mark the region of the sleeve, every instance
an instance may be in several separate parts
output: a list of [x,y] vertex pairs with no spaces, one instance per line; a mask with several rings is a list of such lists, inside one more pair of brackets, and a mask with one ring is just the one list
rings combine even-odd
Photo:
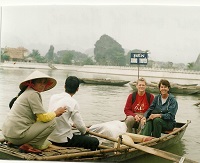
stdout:
[[71,116],[71,118],[75,125],[78,130],[83,134],[87,133],[86,132],[86,126],[83,120],[79,110],[79,107],[78,102],[75,106]]
[[158,96],[156,96],[153,100],[148,110],[144,113],[144,117],[148,118],[151,114],[152,110],[156,107],[157,99],[158,101]]
[[34,114],[46,113],[45,109],[43,108],[42,99],[40,93],[36,92],[34,92],[28,97],[28,101],[32,111]]
[[132,110],[132,94],[130,94],[127,99],[124,110],[124,112],[126,115],[127,116],[131,115],[135,117],[135,115]]
[[163,114],[162,115],[162,119],[167,120],[173,120],[171,121],[175,120],[175,116],[177,112],[178,108],[178,104],[175,98],[173,98],[169,100],[168,104],[167,108],[168,106],[168,112]]
[[56,117],[56,113],[54,112],[50,112],[48,113],[40,114],[36,114],[37,118],[37,121],[46,122],[48,122],[52,120]]

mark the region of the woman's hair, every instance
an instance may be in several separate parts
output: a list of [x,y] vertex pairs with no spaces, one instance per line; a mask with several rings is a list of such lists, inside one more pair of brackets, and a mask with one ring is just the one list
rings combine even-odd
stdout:
[[11,109],[14,103],[19,96],[25,91],[28,86],[25,87],[21,90],[20,91],[17,96],[12,99],[9,104],[9,108]]
[[161,79],[158,85],[159,89],[160,88],[161,84],[167,86],[169,89],[171,87],[169,81],[164,79]]
[[69,93],[73,93],[74,94],[77,90],[79,86],[80,82],[78,78],[74,76],[70,76],[66,79],[65,84],[65,92]]

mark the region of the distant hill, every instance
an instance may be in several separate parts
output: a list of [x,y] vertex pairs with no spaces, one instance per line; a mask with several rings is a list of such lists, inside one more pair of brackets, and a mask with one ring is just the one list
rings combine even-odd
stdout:
[[90,57],[94,56],[94,48],[92,48],[85,50],[85,52],[84,53],[88,55]]
[[[84,51],[86,52],[83,52],[89,56],[94,56],[94,48],[91,48]],[[131,50],[127,49],[123,49],[125,50],[125,55],[127,55],[127,53]]]
[[195,65],[200,65],[200,55],[199,53],[197,60],[195,61]]

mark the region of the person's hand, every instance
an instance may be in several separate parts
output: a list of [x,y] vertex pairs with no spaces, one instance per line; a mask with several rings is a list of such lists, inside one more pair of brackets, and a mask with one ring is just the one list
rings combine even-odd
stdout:
[[59,117],[60,116],[67,111],[67,108],[65,107],[60,107],[54,112],[56,113],[56,117]]
[[149,117],[149,119],[153,119],[152,120],[156,118],[160,118],[161,116],[161,114],[151,114]]
[[142,126],[146,124],[146,119],[147,118],[143,117],[140,122]]
[[135,121],[138,122],[142,119],[141,118],[140,115],[135,115]]

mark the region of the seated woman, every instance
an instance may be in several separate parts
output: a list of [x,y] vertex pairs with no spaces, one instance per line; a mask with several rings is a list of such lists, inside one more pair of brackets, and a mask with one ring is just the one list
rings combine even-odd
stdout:
[[66,108],[62,107],[58,108],[53,112],[46,112],[45,108],[43,107],[42,100],[40,92],[46,91],[54,87],[57,83],[55,79],[39,71],[35,71],[29,75],[19,86],[21,90],[17,97],[12,100],[9,105],[11,109],[8,114],[2,127],[2,132],[6,140],[9,142],[8,145],[13,146],[19,146],[19,151],[29,153],[41,153],[41,150],[48,148],[51,143],[47,139],[50,133],[54,130],[55,126],[55,122],[54,118],[59,116],[66,112]]
[[177,112],[178,108],[178,104],[175,98],[170,92],[170,84],[168,80],[161,79],[158,86],[160,91],[160,94],[155,97],[149,109],[145,112],[144,117],[143,119],[142,119],[145,124],[143,129],[141,133],[142,135],[151,136],[158,138],[160,137],[162,132],[168,130],[173,130],[175,126],[176,122],[175,120],[175,116]]

